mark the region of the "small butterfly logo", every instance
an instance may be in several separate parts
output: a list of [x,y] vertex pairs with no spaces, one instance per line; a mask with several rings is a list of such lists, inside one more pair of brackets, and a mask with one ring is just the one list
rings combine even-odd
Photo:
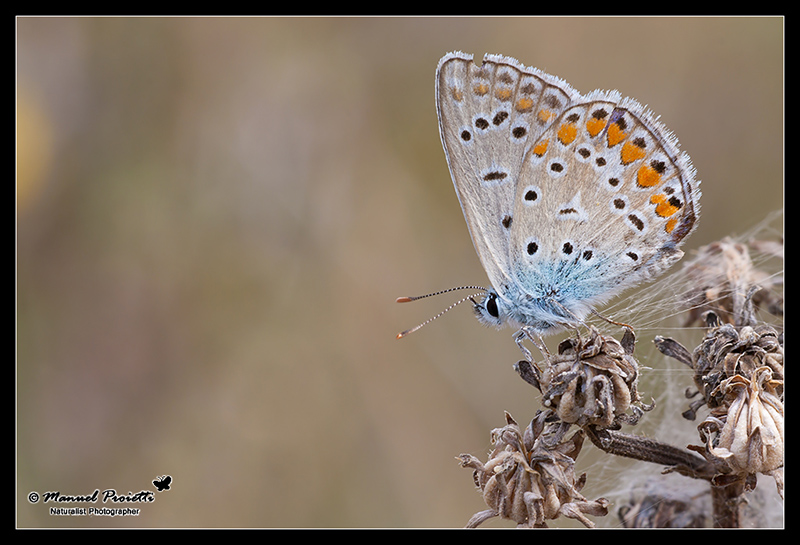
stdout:
[[159,477],[152,481],[154,485],[160,493],[161,492],[170,489],[170,485],[172,481],[172,477],[168,475],[164,475]]

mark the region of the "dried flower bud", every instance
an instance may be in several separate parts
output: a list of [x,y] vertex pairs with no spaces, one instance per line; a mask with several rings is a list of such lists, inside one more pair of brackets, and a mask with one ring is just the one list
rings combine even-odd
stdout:
[[702,342],[693,352],[693,365],[695,372],[695,384],[703,394],[706,402],[712,410],[723,403],[721,396],[723,392],[719,387],[721,383],[738,375],[750,380],[756,370],[766,366],[770,369],[774,380],[780,381],[777,394],[782,397],[783,391],[783,346],[776,331],[771,326],[763,325],[754,327],[746,326],[738,329],[729,324],[710,329]]
[[564,516],[578,520],[587,527],[594,527],[593,522],[585,515],[602,516],[607,514],[608,501],[603,498],[590,502],[579,493],[585,481],[585,474],[576,479],[574,473],[574,461],[580,451],[583,440],[583,433],[579,431],[566,440],[562,440],[567,427],[561,422],[548,423],[549,411],[539,413],[523,433],[514,419],[506,412],[506,426],[493,430],[492,437],[494,448],[485,464],[473,455],[463,454],[459,457],[462,467],[472,468],[474,481],[481,490],[485,501],[489,509],[475,514],[468,523],[466,527],[476,527],[489,518],[497,516],[515,521],[519,527],[547,527],[546,521]]
[[694,447],[709,459],[724,462],[731,474],[744,480],[757,473],[774,475],[781,491],[781,478],[774,473],[783,466],[784,426],[784,414],[783,403],[778,391],[783,389],[782,380],[775,378],[771,369],[765,366],[755,370],[748,379],[741,375],[736,375],[723,381],[714,393],[723,401],[698,428],[706,448]]
[[[693,368],[695,385],[703,397],[700,401],[693,402],[690,409],[683,415],[688,419],[693,420],[699,407],[706,405],[712,409],[722,406],[726,406],[720,384],[738,375],[750,380],[755,371],[763,367],[768,367],[772,373],[773,380],[777,381],[775,388],[776,394],[782,401],[783,395],[783,346],[782,337],[769,325],[748,326],[737,328],[729,324],[722,324],[709,329],[700,345],[691,353],[679,343],[671,338],[655,337],[655,344],[661,352]],[[719,323],[712,319],[712,323]]]
[[[644,410],[637,391],[638,373],[638,363],[632,355],[634,343],[633,333],[628,329],[622,343],[612,337],[601,335],[593,329],[590,339],[567,339],[558,346],[558,355],[548,357],[547,366],[538,379],[545,406],[552,408],[562,421],[583,426],[590,424],[605,428],[618,428],[621,422],[636,423]],[[630,408],[634,415],[626,414]]]
[[[716,483],[742,481],[748,489],[755,485],[755,473],[773,475],[782,493],[782,477],[779,470],[783,465],[784,425],[783,392],[783,342],[775,329],[767,325],[735,327],[729,323],[709,328],[700,345],[693,352],[690,364],[695,371],[694,382],[704,398],[683,415],[693,420],[697,408],[704,404],[711,409],[710,415],[697,427],[705,446],[690,446],[691,449],[701,453],[718,468]],[[655,343],[663,352],[686,363],[688,351],[674,341],[661,338]]]

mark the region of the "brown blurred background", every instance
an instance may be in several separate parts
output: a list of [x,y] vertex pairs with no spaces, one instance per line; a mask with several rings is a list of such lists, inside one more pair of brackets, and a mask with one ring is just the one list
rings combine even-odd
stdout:
[[[479,325],[466,305],[400,342],[394,334],[432,316],[456,297],[396,306],[395,297],[486,280],[469,238],[440,144],[434,102],[434,72],[439,58],[448,51],[501,53],[564,78],[580,91],[613,88],[650,106],[676,135],[696,166],[703,190],[701,223],[686,249],[744,231],[782,205],[784,20],[777,18],[96,18],[21,18],[17,19],[17,522],[22,527],[79,526],[193,527],[459,527],[484,506],[467,471],[454,460],[463,451],[485,458],[491,428],[503,425],[504,409],[526,422],[538,406],[538,397],[510,369],[520,355],[508,330],[497,332]],[[171,474],[173,487],[129,518],[50,517],[48,504],[28,504],[29,491],[83,494],[112,487],[122,494],[153,488],[153,478]],[[585,495],[593,499],[605,492],[603,479],[590,473]]]

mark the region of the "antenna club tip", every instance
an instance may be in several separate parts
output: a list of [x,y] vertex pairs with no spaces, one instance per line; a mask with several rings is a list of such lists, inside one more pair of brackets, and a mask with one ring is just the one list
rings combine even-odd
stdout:
[[401,332],[396,335],[396,339],[401,339],[405,336],[406,332]]
[[404,303],[413,301],[414,300],[410,297],[398,297],[396,300],[397,303]]

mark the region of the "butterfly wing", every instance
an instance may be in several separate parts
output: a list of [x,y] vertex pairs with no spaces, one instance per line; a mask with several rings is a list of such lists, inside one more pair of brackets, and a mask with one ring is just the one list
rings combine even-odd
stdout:
[[584,98],[584,102],[567,108],[527,151],[517,184],[510,244],[515,281],[534,297],[552,297],[580,317],[586,314],[588,306],[662,272],[683,255],[677,247],[694,228],[699,211],[699,186],[688,156],[679,152],[677,140],[640,105],[631,99],[620,100],[618,93],[597,91]]
[[476,250],[491,283],[499,290],[513,280],[510,264],[510,234],[514,218],[514,195],[523,159],[533,143],[579,95],[565,82],[534,69],[522,66],[515,59],[493,55],[486,55],[481,66],[475,64],[471,55],[454,51],[440,59],[436,77],[436,100],[441,138],[456,191]]

